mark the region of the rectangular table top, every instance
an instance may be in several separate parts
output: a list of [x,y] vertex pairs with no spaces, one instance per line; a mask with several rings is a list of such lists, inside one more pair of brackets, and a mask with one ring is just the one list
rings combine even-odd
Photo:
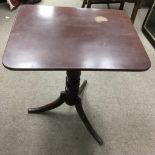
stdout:
[[87,9],[63,7],[40,6],[25,5],[27,6],[21,6],[19,10],[6,47],[3,57],[3,63],[5,67],[15,70],[67,70],[71,69],[90,70],[114,70],[137,71],[142,71],[148,69],[150,66],[150,61],[138,36],[128,16],[124,11],[101,9]]

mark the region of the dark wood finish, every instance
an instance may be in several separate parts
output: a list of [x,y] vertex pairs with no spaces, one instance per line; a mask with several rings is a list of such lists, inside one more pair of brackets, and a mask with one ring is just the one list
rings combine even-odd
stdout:
[[81,102],[77,102],[79,103],[75,104],[76,109],[81,119],[86,127],[90,133],[99,144],[102,145],[103,143],[102,139],[101,139],[90,123],[85,114],[84,110],[83,110]]
[[81,100],[79,96],[77,95],[81,94],[85,87],[87,83],[86,79],[81,86],[82,87],[79,87],[80,83],[80,78],[81,72],[77,70],[69,70],[71,71],[67,71],[66,84],[65,91],[63,91],[58,99],[52,103],[39,107],[34,108],[30,108],[28,109],[28,113],[40,113],[51,110],[52,109],[56,108],[61,105],[65,102],[66,102],[66,104],[71,106],[74,105],[75,105],[77,111],[81,119],[86,127],[90,133],[101,146],[103,143],[102,139],[101,139],[88,120],[83,109],[81,104]]
[[28,113],[40,113],[48,111],[56,108],[63,104],[65,101],[65,94],[66,96],[65,92],[61,92],[60,97],[53,102],[43,106],[34,108],[28,108]]
[[125,2],[121,2],[120,4],[120,8],[118,9],[123,10],[124,8]]
[[87,83],[87,80],[84,80],[84,81],[81,85],[79,89],[79,95],[81,95],[83,91],[84,90]]
[[150,67],[150,61],[147,55],[129,18],[124,12],[111,10],[83,9],[69,8],[45,6],[34,6],[28,5],[26,6],[22,6],[18,12],[15,23],[12,29],[5,51],[3,58],[3,65],[9,69],[16,70],[67,70],[66,84],[65,91],[61,92],[60,97],[53,102],[44,106],[28,109],[28,113],[41,113],[56,108],[66,102],[70,107],[74,105],[81,119],[88,130],[100,145],[104,143],[98,135],[89,122],[84,112],[82,107],[80,95],[88,82],[86,80],[79,88],[80,80],[81,70],[107,70],[140,71],[144,71]]
[[120,3],[120,8],[118,9],[123,10],[125,2],[134,3],[135,3],[131,16],[131,21],[134,23],[138,10],[140,6],[141,0],[84,0],[82,6],[83,9],[87,3],[87,8],[91,8],[91,5],[94,4],[108,4],[108,8],[110,8],[109,5],[111,3]]
[[141,0],[135,0],[135,3],[132,14],[131,15],[131,21],[134,23],[139,7],[140,9]]
[[[29,5],[20,7],[16,20],[11,32],[5,51],[3,58],[3,63],[5,67],[15,70],[67,70],[71,69],[90,70],[115,70],[142,71],[148,69],[150,66],[150,61],[140,40],[129,18],[125,12],[117,10],[87,9],[81,9],[60,7],[44,6],[33,6]],[[108,20],[100,23],[95,20],[98,16]]]

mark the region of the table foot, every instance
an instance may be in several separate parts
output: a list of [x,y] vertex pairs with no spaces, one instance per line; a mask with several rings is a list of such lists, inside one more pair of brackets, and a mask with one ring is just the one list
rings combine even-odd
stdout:
[[65,101],[65,94],[66,96],[65,92],[61,92],[60,97],[53,102],[43,106],[34,108],[28,108],[28,113],[40,113],[51,110],[52,109],[56,108],[63,104]]
[[101,139],[90,123],[86,116],[82,106],[81,102],[82,101],[78,102],[75,106],[78,113],[81,119],[86,127],[90,133],[99,144],[102,145],[103,143],[102,139]]
[[87,80],[84,80],[82,84],[79,89],[79,95],[81,95],[81,94],[84,90],[86,86],[87,82]]

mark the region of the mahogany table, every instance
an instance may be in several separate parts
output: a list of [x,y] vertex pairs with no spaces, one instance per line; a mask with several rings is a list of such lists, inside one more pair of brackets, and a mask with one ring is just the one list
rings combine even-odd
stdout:
[[28,113],[41,113],[56,108],[65,102],[70,106],[75,105],[77,111],[81,119],[92,136],[96,139],[99,144],[104,143],[98,135],[89,122],[83,110],[79,95],[83,90],[87,82],[86,80],[79,88],[80,82],[80,77],[81,71],[97,71],[95,70],[103,71],[107,70],[112,71],[143,71],[149,69],[150,65],[150,61],[144,49],[132,24],[125,12],[116,10],[83,9],[78,8],[43,6],[34,6],[29,5],[20,7],[5,50],[3,58],[3,65],[7,68],[13,70],[35,70],[33,71],[42,70],[65,70],[67,73],[65,90],[61,92],[59,97],[53,102],[44,106],[35,108],[29,108]]

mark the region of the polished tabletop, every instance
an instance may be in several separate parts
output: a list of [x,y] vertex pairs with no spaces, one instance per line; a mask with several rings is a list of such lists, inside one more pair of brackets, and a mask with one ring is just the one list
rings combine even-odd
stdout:
[[8,41],[6,47],[3,57],[3,65],[9,69],[18,70],[68,70],[72,69],[89,70],[113,70],[136,71],[140,71],[147,70],[150,66],[150,61],[140,40],[129,18],[125,12],[117,10],[97,9],[88,9],[64,7],[40,6],[25,5],[27,6],[21,6],[18,11],[17,16]]

